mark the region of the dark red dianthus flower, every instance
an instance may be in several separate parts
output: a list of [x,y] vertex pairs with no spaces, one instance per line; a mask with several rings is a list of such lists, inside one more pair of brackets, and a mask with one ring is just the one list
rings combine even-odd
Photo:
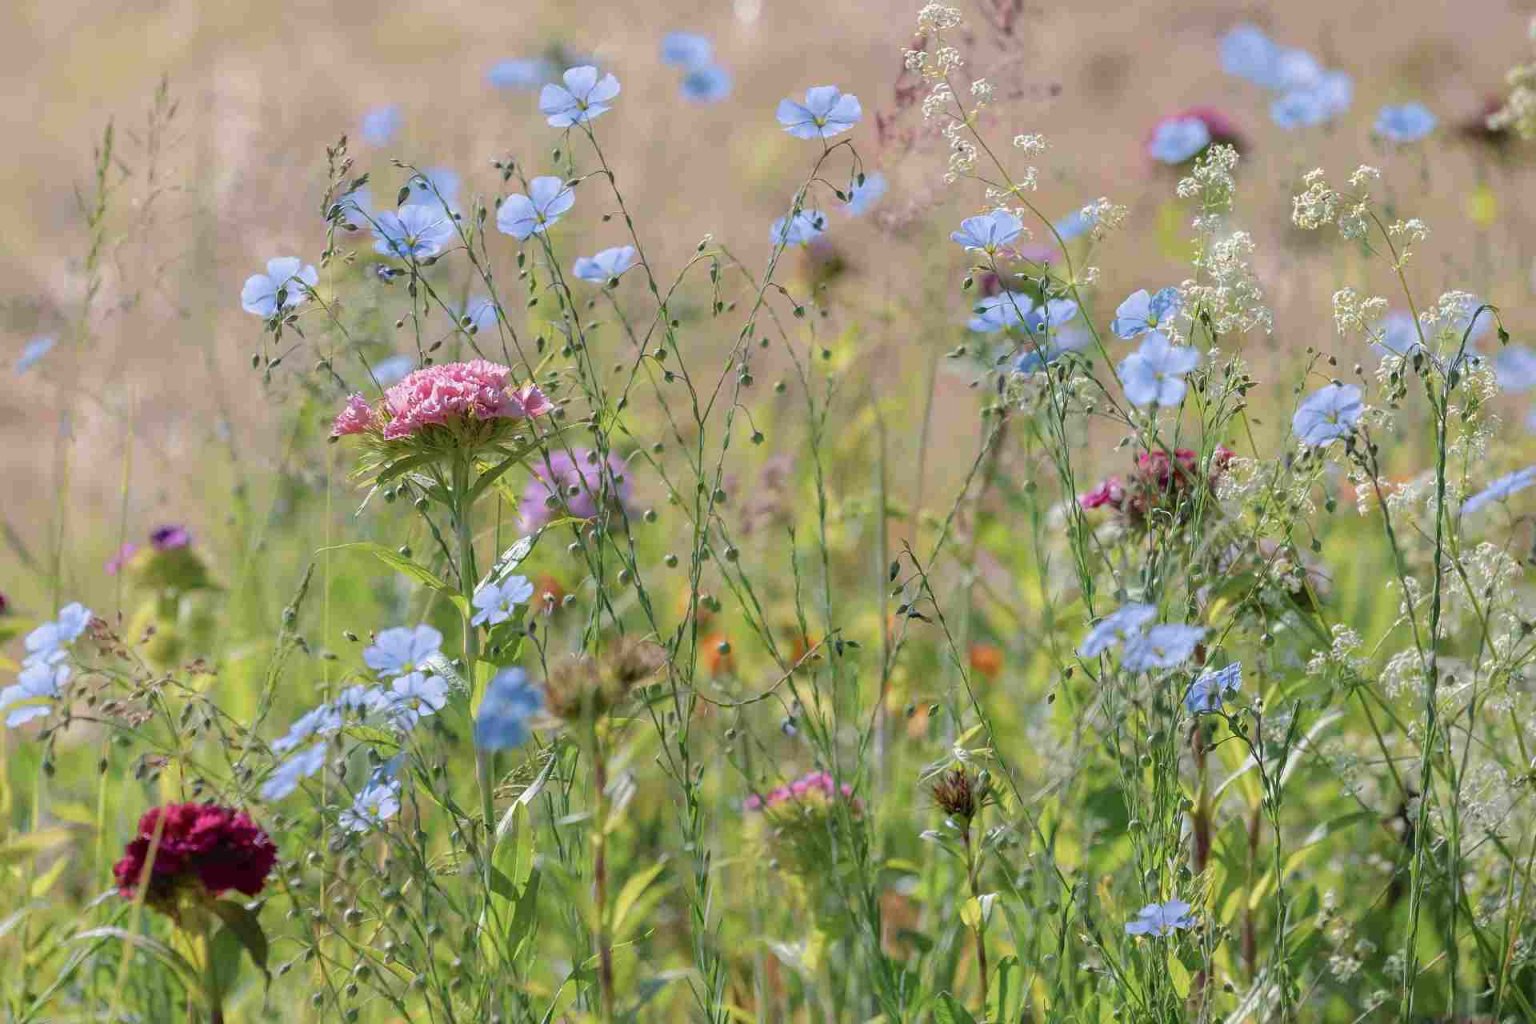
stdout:
[[244,812],[216,805],[190,802],[153,808],[141,817],[136,837],[128,844],[121,860],[113,868],[120,895],[131,900],[136,896],[148,864],[150,875],[146,896],[147,902],[169,910],[178,891],[196,885],[211,897],[233,890],[252,897],[260,893],[276,861],[276,849],[269,836]]

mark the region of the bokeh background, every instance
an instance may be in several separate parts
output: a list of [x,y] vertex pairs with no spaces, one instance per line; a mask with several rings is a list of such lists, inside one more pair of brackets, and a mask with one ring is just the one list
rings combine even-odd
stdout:
[[[901,51],[912,42],[915,6],[886,0],[736,0],[709,3],[437,2],[100,2],[12,0],[0,9],[0,116],[10,157],[0,167],[5,242],[0,265],[0,472],[13,486],[4,503],[7,571],[36,557],[63,514],[78,544],[110,551],[116,535],[160,518],[195,518],[220,479],[189,470],[210,450],[226,450],[249,466],[280,465],[287,451],[275,399],[249,365],[261,324],[238,308],[241,281],[275,254],[316,259],[324,244],[325,146],[350,133],[354,157],[385,196],[407,177],[391,160],[456,170],[465,196],[499,190],[491,160],[512,156],[538,171],[557,138],[537,114],[534,92],[493,88],[486,72],[500,58],[588,54],[621,78],[625,92],[600,130],[650,246],[677,266],[706,232],[760,265],[769,228],[804,171],[809,151],[773,123],[776,100],[828,81],[860,95],[868,116],[853,136],[868,167],[885,173],[891,189],[869,218],[835,221],[829,238],[847,267],[828,331],[856,327],[890,351],[881,368],[898,381],[965,339],[959,251],[945,240],[954,220],[984,205],[978,186],[943,186],[944,147],[899,98]],[[1360,161],[1381,165],[1403,214],[1424,216],[1436,233],[1412,272],[1425,294],[1460,286],[1498,300],[1512,329],[1524,324],[1533,257],[1527,153],[1474,131],[1506,68],[1528,57],[1527,9],[1495,0],[1262,4],[1078,2],[1069,6],[993,0],[969,7],[968,72],[998,87],[991,128],[998,138],[1039,131],[1050,138],[1038,203],[1061,216],[1101,195],[1131,207],[1130,224],[1095,253],[1103,272],[1094,315],[1106,319],[1125,291],[1182,279],[1186,212],[1170,201],[1176,174],[1149,161],[1144,142],[1157,118],[1194,104],[1214,105],[1236,122],[1245,137],[1241,218],[1260,242],[1259,269],[1277,317],[1274,335],[1249,339],[1251,361],[1288,360],[1334,341],[1327,298],[1352,268],[1349,254],[1289,229],[1289,197],[1304,170],[1325,165],[1340,179]],[[1355,76],[1353,109],[1330,127],[1292,134],[1272,125],[1262,91],[1223,74],[1215,52],[1221,35],[1245,20]],[[709,35],[734,87],[723,103],[692,105],[679,96],[678,73],[658,59],[662,35],[679,28]],[[1376,108],[1412,98],[1426,103],[1442,120],[1431,143],[1388,153],[1370,135]],[[938,388],[934,430],[974,433],[974,373],[951,367]],[[94,152],[110,122],[114,137],[98,273],[90,272]],[[356,138],[365,112],[398,104],[402,127],[387,147],[369,147]],[[57,336],[57,347],[23,375],[9,365],[34,336]],[[606,245],[596,217],[569,229]],[[100,287],[82,320],[92,278]]]

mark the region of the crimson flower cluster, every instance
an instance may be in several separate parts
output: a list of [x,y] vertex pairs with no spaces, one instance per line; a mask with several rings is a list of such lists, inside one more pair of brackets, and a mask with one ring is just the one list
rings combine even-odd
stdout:
[[1117,475],[1108,477],[1078,499],[1083,509],[1109,508],[1128,525],[1145,527],[1162,513],[1167,520],[1182,521],[1187,514],[1191,500],[1202,489],[1210,492],[1225,472],[1235,453],[1219,445],[1211,456],[1208,472],[1201,473],[1198,453],[1189,449],[1143,451],[1138,455],[1133,470],[1123,478]]
[[152,808],[141,817],[137,833],[113,869],[120,896],[135,899],[147,871],[146,903],[174,916],[178,894],[209,898],[234,890],[248,897],[260,894],[276,860],[276,848],[269,836],[242,811],[209,803],[188,802]]

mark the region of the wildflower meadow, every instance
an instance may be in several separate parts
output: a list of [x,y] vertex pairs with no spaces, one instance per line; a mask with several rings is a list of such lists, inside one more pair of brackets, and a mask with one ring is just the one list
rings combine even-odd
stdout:
[[[1183,1022],[1536,1022],[1536,344],[1536,226],[1523,204],[1536,182],[1536,44],[1508,20],[1470,40],[1476,61],[1412,55],[1236,8],[1173,26],[1179,59],[1124,71],[1114,55],[1158,50],[1163,30],[1109,42],[1106,14],[997,0],[924,6],[817,41],[817,12],[740,0],[721,9],[540,20],[416,73],[401,64],[359,93],[339,82],[350,22],[332,47],[283,46],[259,80],[326,80],[351,113],[283,104],[259,148],[233,110],[243,71],[105,95],[62,201],[20,214],[3,312],[8,494],[0,565],[0,1019],[17,1022]],[[1143,121],[1095,113],[1098,95],[1142,99]],[[1052,78],[1032,62],[1069,57],[1089,70]]]

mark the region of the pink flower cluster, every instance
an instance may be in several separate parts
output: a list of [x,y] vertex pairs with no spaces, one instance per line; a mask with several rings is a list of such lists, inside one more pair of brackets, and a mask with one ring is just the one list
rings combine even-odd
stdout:
[[350,395],[346,406],[334,421],[332,436],[369,432],[382,420],[384,440],[396,440],[416,435],[428,427],[446,425],[461,421],[487,421],[497,419],[521,419],[544,415],[554,407],[547,397],[533,383],[514,390],[509,389],[510,368],[483,360],[443,364],[418,369],[387,390],[379,410],[373,410],[361,394]]
[[823,803],[840,794],[842,798],[851,800],[857,809],[859,802],[853,795],[852,787],[846,783],[838,785],[832,776],[824,771],[812,771],[789,783],[775,788],[767,794],[766,798],[753,794],[746,799],[744,806],[751,811],[771,810],[791,802],[798,803],[809,801]]
[[[1180,448],[1170,454],[1163,450],[1142,452],[1137,457],[1135,469],[1123,479],[1119,476],[1110,476],[1078,498],[1081,508],[1088,509],[1109,508],[1131,523],[1144,523],[1155,509],[1176,513],[1201,483],[1198,454],[1192,450]],[[1209,474],[1203,485],[1212,489],[1225,472],[1235,453],[1219,444],[1211,456]]]

